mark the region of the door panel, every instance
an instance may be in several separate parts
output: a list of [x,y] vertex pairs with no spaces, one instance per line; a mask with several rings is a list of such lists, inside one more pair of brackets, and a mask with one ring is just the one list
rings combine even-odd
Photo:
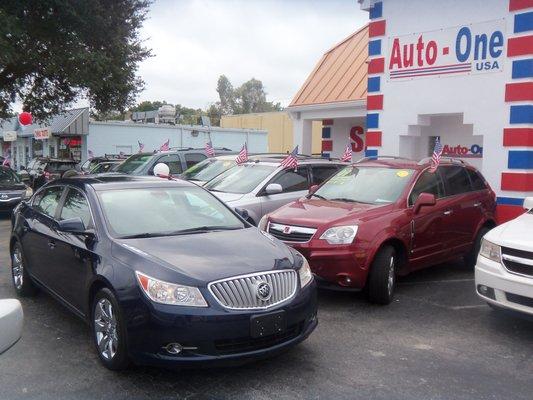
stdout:
[[261,206],[262,216],[277,209],[284,205],[296,200],[308,193],[309,187],[309,172],[307,167],[299,167],[296,171],[291,169],[282,171],[270,180],[265,187],[273,183],[280,184],[284,190],[281,193],[269,195],[265,193],[262,194],[261,199]]

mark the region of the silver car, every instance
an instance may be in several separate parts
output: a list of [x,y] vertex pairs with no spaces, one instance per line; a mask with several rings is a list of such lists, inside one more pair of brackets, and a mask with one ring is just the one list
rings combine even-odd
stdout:
[[311,186],[320,184],[347,164],[342,162],[304,156],[299,156],[299,164],[297,169],[288,169],[280,166],[281,161],[285,158],[285,154],[268,158],[263,158],[250,161],[242,165],[235,166],[225,171],[207,183],[204,187],[209,190],[232,208],[238,208],[247,212],[249,222],[257,225],[262,216],[307,194]]

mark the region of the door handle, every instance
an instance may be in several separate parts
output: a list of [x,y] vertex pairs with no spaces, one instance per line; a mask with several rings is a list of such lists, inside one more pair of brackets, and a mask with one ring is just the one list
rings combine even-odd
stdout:
[[47,242],[49,243],[48,244],[49,248],[53,250],[56,246],[56,245],[55,241],[51,240]]
[[447,210],[442,214],[446,215],[450,215],[454,212],[451,210]]
[[474,203],[474,207],[478,207],[481,206],[481,202],[476,202],[478,203]]

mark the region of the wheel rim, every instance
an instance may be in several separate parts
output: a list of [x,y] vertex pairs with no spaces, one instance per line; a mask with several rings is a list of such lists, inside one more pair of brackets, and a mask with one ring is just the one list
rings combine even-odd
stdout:
[[98,349],[102,357],[110,361],[115,355],[117,351],[119,342],[118,337],[116,316],[112,305],[109,300],[104,298],[99,300],[95,308],[94,315],[94,327]]
[[389,296],[392,295],[393,290],[394,286],[395,274],[395,261],[394,256],[391,256],[390,260],[389,269],[388,281],[387,283]]
[[14,284],[16,289],[20,290],[23,285],[23,279],[24,279],[23,275],[24,269],[20,247],[16,246],[13,253],[12,260],[12,275]]

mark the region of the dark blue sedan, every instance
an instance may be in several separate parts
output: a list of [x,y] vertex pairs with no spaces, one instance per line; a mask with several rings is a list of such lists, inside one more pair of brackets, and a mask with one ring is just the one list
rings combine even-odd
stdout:
[[191,183],[157,178],[113,175],[58,179],[37,191],[30,201],[21,203],[14,211],[14,224],[10,243],[13,283],[19,295],[27,296],[42,288],[91,325],[97,353],[104,365],[111,369],[123,369],[130,363],[176,366],[232,364],[274,355],[306,339],[317,325],[315,283],[305,258],[276,239],[252,226],[207,191]]

